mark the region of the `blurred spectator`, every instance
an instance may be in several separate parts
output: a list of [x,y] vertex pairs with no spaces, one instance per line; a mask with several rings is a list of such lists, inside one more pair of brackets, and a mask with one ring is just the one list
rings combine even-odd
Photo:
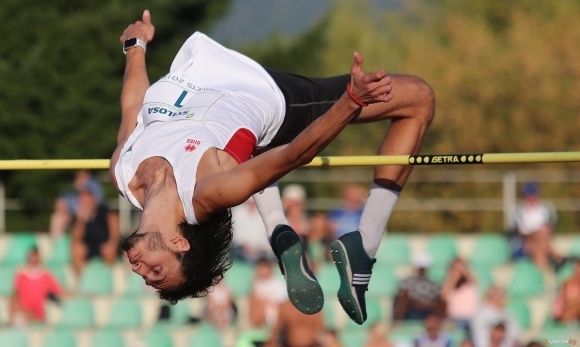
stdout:
[[91,174],[89,170],[82,170],[77,173],[73,182],[74,192],[67,193],[57,198],[55,202],[55,210],[51,216],[49,233],[52,238],[57,238],[63,235],[69,227],[71,222],[77,211],[79,204],[79,199],[78,195],[80,192],[88,190],[92,193],[98,204],[103,203],[104,197],[103,189],[101,185]]
[[286,301],[280,304],[278,318],[276,324],[270,334],[269,341],[264,345],[267,347],[316,347],[320,346],[318,340],[324,331],[323,317],[321,312],[311,315],[306,315],[297,310],[290,301]]
[[[322,342],[321,347],[343,347],[338,338],[337,331],[333,329],[326,329],[324,333],[322,340]],[[347,346],[345,347],[349,347],[351,346]]]
[[490,347],[501,347],[505,346],[504,343],[506,336],[506,329],[504,323],[500,323],[492,327],[490,338]]
[[252,197],[240,205],[232,208],[233,234],[231,253],[232,258],[253,264],[260,258],[276,259],[269,244],[265,225],[260,216]]
[[113,265],[115,262],[119,253],[120,236],[118,219],[118,215],[110,210],[103,204],[99,204],[93,195],[91,191],[86,190],[79,193],[79,201],[77,210],[73,224],[71,236],[71,246],[72,264],[76,273],[80,274],[87,261],[92,258],[100,258],[109,265]]
[[303,187],[297,184],[291,184],[284,188],[282,195],[282,202],[285,214],[291,226],[302,239],[304,239],[308,233],[309,229],[309,222],[308,217],[304,209],[304,205],[306,197],[306,192]]
[[447,318],[451,319],[457,327],[465,330],[469,335],[469,323],[475,314],[480,304],[478,288],[475,278],[464,261],[458,258],[451,263],[447,277],[442,287],[441,296],[446,303]]
[[537,341],[531,341],[525,346],[528,347],[545,347],[545,345]]
[[271,327],[275,325],[278,315],[278,308],[279,304],[288,299],[285,282],[282,278],[275,277],[273,271],[273,264],[267,259],[260,259],[256,265],[254,282],[250,294],[249,301],[250,311],[249,309],[250,318],[250,322],[253,327],[261,327],[265,325]]
[[524,200],[516,209],[514,221],[517,234],[522,243],[524,253],[532,259],[537,266],[543,269],[548,268],[550,260],[559,265],[564,259],[553,250],[551,243],[552,235],[557,219],[557,216],[553,204],[540,199],[538,187],[536,183],[527,183],[524,187]]
[[365,200],[365,194],[364,189],[356,185],[346,185],[343,190],[343,206],[329,212],[328,217],[334,240],[349,232],[358,230],[359,223],[362,213],[362,206]]
[[210,293],[206,296],[206,305],[204,311],[204,319],[212,323],[221,330],[227,329],[236,316],[237,311],[231,290],[226,286],[225,281],[221,281],[215,285]]
[[16,273],[14,281],[14,294],[11,303],[11,319],[14,325],[23,325],[31,321],[41,322],[45,320],[45,305],[48,299],[58,301],[61,294],[61,289],[57,281],[52,274],[42,267],[37,249],[33,248],[30,252],[25,266]]
[[489,288],[486,297],[486,302],[479,308],[471,322],[470,328],[475,347],[487,347],[491,345],[492,329],[500,323],[505,327],[505,337],[501,345],[503,347],[513,347],[518,344],[519,328],[515,320],[505,309],[505,294],[503,290],[495,286]]
[[427,268],[431,265],[431,257],[426,254],[422,254],[415,257],[412,262],[416,270],[416,275],[402,280],[399,286],[399,290],[396,296],[395,301],[394,315],[395,320],[422,320],[432,314],[437,314],[443,316],[445,307],[444,303],[440,296],[441,292],[441,285],[435,282],[426,277]]
[[564,282],[557,296],[553,310],[553,315],[554,319],[563,323],[567,323],[580,321],[580,260],[577,260],[575,264],[574,271],[571,277]]
[[382,324],[377,322],[371,326],[366,344],[363,346],[368,347],[392,347],[392,344],[386,339],[385,335],[385,328]]
[[414,347],[451,347],[451,340],[449,336],[441,331],[441,318],[434,314],[430,314],[425,318],[424,322],[426,331],[418,336],[415,340]]
[[459,347],[474,347],[474,346],[471,340],[470,339],[466,339],[462,341],[459,345]]

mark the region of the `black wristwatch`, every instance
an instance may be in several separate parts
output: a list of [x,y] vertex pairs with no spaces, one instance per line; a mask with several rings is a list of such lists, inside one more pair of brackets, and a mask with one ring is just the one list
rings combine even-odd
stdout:
[[138,47],[142,47],[146,52],[146,42],[143,41],[137,38],[132,38],[127,40],[126,40],[123,45],[123,51],[126,55],[126,51],[133,48]]

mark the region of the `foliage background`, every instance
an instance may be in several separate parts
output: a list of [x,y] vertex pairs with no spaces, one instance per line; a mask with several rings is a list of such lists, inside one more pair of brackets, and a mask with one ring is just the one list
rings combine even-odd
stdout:
[[[383,67],[394,73],[409,73],[421,76],[435,89],[437,97],[437,116],[423,149],[423,153],[470,152],[565,151],[579,149],[578,122],[580,79],[580,26],[576,18],[580,10],[580,2],[573,0],[541,2],[529,0],[474,0],[466,2],[447,0],[406,0],[399,8],[380,11],[372,10],[366,1],[336,1],[331,10],[310,29],[294,38],[274,33],[267,41],[232,46],[267,66],[313,76],[324,76],[349,72],[353,50],[362,52],[367,70]],[[157,30],[155,40],[148,51],[148,66],[151,81],[162,75],[184,39],[195,30],[206,31],[228,8],[229,1],[178,0],[130,3],[115,0],[72,2],[58,1],[4,0],[0,6],[0,32],[4,33],[0,49],[0,159],[45,158],[107,158],[113,150],[119,116],[118,101],[124,61],[117,40],[125,26],[136,19],[144,7],[151,9]],[[8,197],[25,199],[27,210],[10,218],[12,228],[46,229],[47,214],[37,212],[69,184],[72,173],[59,171],[0,172]],[[389,229],[429,231],[473,231],[502,229],[502,216],[498,213],[448,211],[439,213],[396,212]],[[387,128],[386,124],[349,127],[325,152],[338,155],[373,154]],[[467,183],[451,185],[412,183],[406,189],[402,197],[501,197],[501,187]],[[576,184],[553,184],[543,185],[543,194],[549,198],[579,196],[580,189]],[[318,184],[307,186],[310,193],[322,196],[339,196],[340,185]],[[499,166],[495,169],[580,169],[578,164]],[[574,231],[580,221],[577,213],[561,213],[561,230]],[[478,170],[474,166],[463,170]]]

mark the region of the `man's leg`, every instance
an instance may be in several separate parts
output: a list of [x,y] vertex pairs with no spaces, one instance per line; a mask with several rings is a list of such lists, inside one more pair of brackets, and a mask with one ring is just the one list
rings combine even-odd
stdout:
[[283,210],[278,186],[276,183],[253,195],[253,199],[264,222],[271,247],[279,262],[280,268],[285,278],[289,300],[301,312],[307,314],[315,314],[322,309],[324,302],[322,289],[309,268],[300,238],[294,230],[290,227]]
[[[332,244],[331,253],[341,279],[341,283],[338,293],[338,299],[347,314],[358,324],[363,324],[367,317],[366,312],[365,294],[371,277],[374,258],[385,230],[386,226],[399,195],[412,170],[411,166],[384,166],[375,168],[374,180],[362,214],[359,229],[341,237]],[[392,76],[393,99],[387,103],[374,104],[364,108],[356,123],[365,123],[391,119],[391,124],[378,151],[380,155],[404,155],[419,154],[426,131],[434,116],[434,95],[432,89],[422,80],[413,76]]]

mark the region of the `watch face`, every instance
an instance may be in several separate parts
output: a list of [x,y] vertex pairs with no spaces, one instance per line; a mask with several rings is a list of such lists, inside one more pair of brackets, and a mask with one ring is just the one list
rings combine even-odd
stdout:
[[126,49],[135,46],[137,43],[137,38],[132,38],[125,41],[123,46],[125,50]]

